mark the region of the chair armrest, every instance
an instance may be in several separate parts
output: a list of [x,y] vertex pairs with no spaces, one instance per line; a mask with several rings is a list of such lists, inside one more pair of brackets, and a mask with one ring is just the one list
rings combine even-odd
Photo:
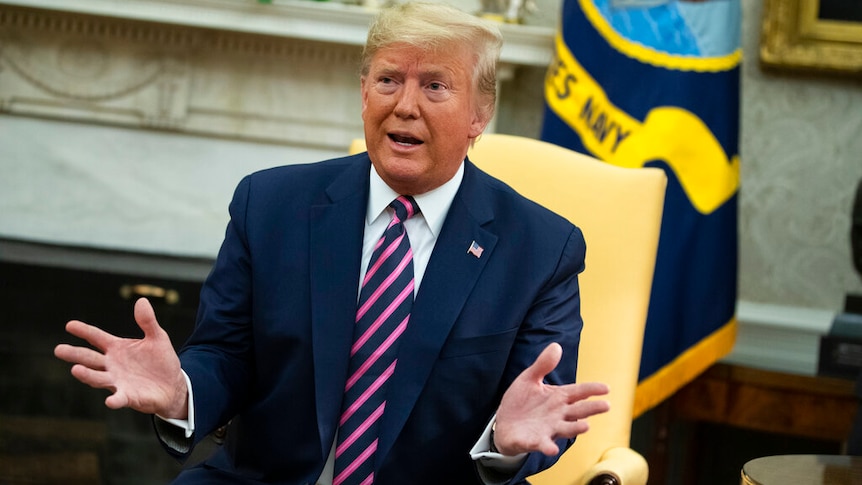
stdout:
[[585,485],[646,485],[648,476],[648,465],[644,457],[635,451],[626,447],[615,447],[607,450],[602,456],[600,460],[585,473],[580,484]]

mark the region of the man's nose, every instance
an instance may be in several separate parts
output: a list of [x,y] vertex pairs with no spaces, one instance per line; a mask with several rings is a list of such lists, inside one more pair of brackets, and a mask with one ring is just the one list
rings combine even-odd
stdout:
[[401,118],[417,118],[420,116],[419,103],[419,98],[421,94],[421,89],[417,84],[408,82],[403,86],[394,111],[396,115]]

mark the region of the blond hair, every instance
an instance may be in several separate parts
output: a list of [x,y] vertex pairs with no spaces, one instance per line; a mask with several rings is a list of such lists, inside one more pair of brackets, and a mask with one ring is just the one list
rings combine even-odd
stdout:
[[429,51],[440,51],[455,44],[467,46],[473,50],[475,60],[473,78],[478,98],[478,110],[487,121],[493,116],[496,99],[496,67],[503,40],[498,28],[489,22],[450,6],[442,4],[412,2],[398,5],[381,10],[371,25],[361,59],[361,75],[366,76],[369,72],[371,60],[378,51],[396,44],[405,44]]

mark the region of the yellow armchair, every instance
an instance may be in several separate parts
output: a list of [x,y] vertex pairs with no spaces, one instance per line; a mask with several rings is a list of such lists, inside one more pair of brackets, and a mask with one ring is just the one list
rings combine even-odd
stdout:
[[[665,172],[656,168],[627,169],[603,163],[591,157],[546,142],[510,135],[484,134],[469,152],[469,159],[485,171],[507,183],[520,193],[565,217],[582,229],[587,245],[586,268],[580,279],[582,316],[585,322],[579,351],[578,380],[606,382],[612,392],[606,397],[612,407],[608,413],[590,418],[590,431],[578,437],[575,443],[554,466],[529,479],[535,485],[646,485],[648,473],[647,461],[630,447],[630,438],[634,397],[661,222],[666,182]],[[356,140],[350,147],[351,154],[364,151],[364,141]]]

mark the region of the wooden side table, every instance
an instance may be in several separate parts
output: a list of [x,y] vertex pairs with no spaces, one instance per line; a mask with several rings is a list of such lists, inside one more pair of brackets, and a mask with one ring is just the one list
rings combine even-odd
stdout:
[[[797,453],[814,454],[838,454],[848,437],[860,403],[855,393],[855,380],[791,374],[718,362],[656,409],[654,435],[650,437],[650,452],[646,454],[650,467],[650,484],[665,484],[674,473],[682,474],[682,483],[697,483],[703,477],[711,478],[710,483],[733,483],[738,480],[741,464],[760,456]],[[713,444],[709,437],[696,433],[701,429],[714,431],[716,427],[787,438],[791,440],[811,440],[817,442],[814,448],[795,447],[758,450],[748,447],[736,454],[731,453],[716,457],[710,455]],[[705,462],[716,468],[705,472],[699,468]],[[722,478],[701,474],[720,471]],[[684,449],[681,461],[671,455]],[[718,463],[718,459],[734,461]],[[688,431],[673,433],[683,428]]]
[[855,381],[828,377],[795,375],[725,364],[716,364],[690,384],[678,391],[671,401],[675,416],[684,419],[717,423],[748,429],[830,441],[842,442],[846,440],[859,405],[859,400],[854,391]]
[[741,470],[741,485],[862,485],[862,457],[839,455],[778,455],[758,458],[747,462]]

